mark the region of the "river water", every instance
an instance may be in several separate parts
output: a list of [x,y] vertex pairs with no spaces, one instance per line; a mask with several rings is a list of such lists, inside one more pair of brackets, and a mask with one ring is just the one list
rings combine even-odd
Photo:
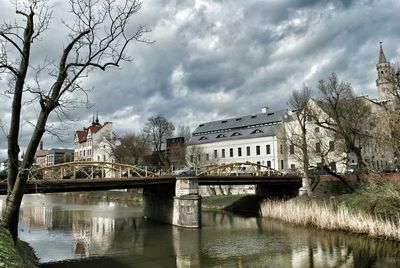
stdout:
[[[400,267],[400,243],[373,239],[364,236],[322,231],[311,228],[301,228],[253,216],[244,216],[223,212],[202,212],[203,227],[199,229],[184,229],[143,219],[141,206],[129,201],[111,201],[106,198],[85,193],[56,194],[24,195],[20,218],[19,235],[21,239],[31,244],[40,260],[42,267],[152,267],[335,267]],[[4,201],[4,197],[0,197],[0,210]],[[120,195],[127,196],[132,193],[126,192]]]

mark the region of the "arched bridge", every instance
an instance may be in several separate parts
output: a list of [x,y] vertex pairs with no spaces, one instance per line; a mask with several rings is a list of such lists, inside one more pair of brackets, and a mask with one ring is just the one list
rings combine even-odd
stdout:
[[[255,185],[255,193],[259,198],[272,197],[296,196],[301,186],[301,178],[297,176],[287,176],[269,167],[247,162],[208,166],[200,168],[195,168],[192,174],[167,171],[156,172],[129,165],[105,162],[71,162],[40,168],[32,168],[29,173],[29,179],[25,187],[25,193],[38,193],[84,191],[136,188],[143,188],[143,197],[144,215],[149,218],[183,227],[196,228],[201,226],[201,197],[199,193],[199,185]],[[3,180],[0,184],[0,194],[7,194],[7,182]]]
[[242,162],[217,165],[209,165],[186,171],[184,170],[180,173],[176,173],[171,170],[164,170],[156,171],[131,165],[110,162],[98,161],[76,161],[42,167],[34,167],[29,171],[29,180],[52,180],[75,179],[97,179],[104,178],[123,179],[129,177],[133,177],[152,178],[164,176],[194,176],[199,177],[214,176],[254,176],[271,177],[284,176],[284,174],[267,166],[246,162]]

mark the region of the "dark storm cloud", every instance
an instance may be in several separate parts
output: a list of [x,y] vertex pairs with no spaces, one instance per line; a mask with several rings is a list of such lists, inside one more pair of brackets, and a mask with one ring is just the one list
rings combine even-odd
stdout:
[[[378,59],[379,41],[383,42],[387,59],[395,59],[400,54],[399,41],[400,31],[397,20],[400,2],[390,0],[331,1],[325,0],[238,1],[230,0],[219,1],[214,0],[172,1],[150,0],[144,2],[142,9],[129,26],[134,30],[139,23],[148,26],[152,31],[146,38],[157,41],[151,45],[133,43],[128,52],[134,59],[132,63],[124,63],[118,68],[106,72],[96,71],[83,80],[84,87],[94,89],[88,94],[93,105],[91,109],[82,108],[69,111],[72,122],[61,124],[56,116],[51,117],[50,123],[53,128],[61,128],[66,142],[62,143],[47,135],[45,143],[49,147],[71,147],[74,130],[89,125],[97,107],[101,121],[112,121],[117,134],[142,130],[147,117],[160,113],[177,125],[188,125],[193,128],[202,122],[228,117],[257,113],[262,106],[268,106],[272,109],[284,109],[292,90],[299,88],[305,83],[315,88],[319,79],[325,79],[333,72],[337,72],[340,79],[350,82],[357,93],[376,97],[375,82],[376,76],[375,65]],[[60,16],[65,9],[57,8],[53,23],[40,44],[35,44],[34,63],[40,62],[43,58],[55,59],[66,42],[66,29],[59,24]],[[0,96],[2,123],[9,117],[10,101]],[[24,119],[34,121],[38,107],[28,109]],[[22,130],[21,145],[26,144],[31,129],[27,126]],[[1,138],[0,145],[3,151],[6,147],[5,139]],[[0,9],[0,16],[12,9]],[[56,6],[65,5],[64,1],[57,1]],[[44,81],[44,85],[49,85],[51,81]]]

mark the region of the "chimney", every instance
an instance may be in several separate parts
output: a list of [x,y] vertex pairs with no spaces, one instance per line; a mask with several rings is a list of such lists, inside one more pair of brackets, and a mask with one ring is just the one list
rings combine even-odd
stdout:
[[43,141],[40,141],[40,148],[38,149],[43,150]]
[[261,108],[261,113],[267,113],[269,111],[269,107],[265,107],[267,106]]

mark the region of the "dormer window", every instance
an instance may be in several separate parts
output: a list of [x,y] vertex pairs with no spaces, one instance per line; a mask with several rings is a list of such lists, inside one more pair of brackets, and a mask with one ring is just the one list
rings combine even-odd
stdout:
[[226,120],[222,120],[221,123],[226,123],[228,121]]
[[203,136],[198,140],[202,141],[200,140],[205,140],[209,139],[205,136]]
[[239,121],[243,118],[236,118],[236,121]]
[[238,132],[234,132],[231,136],[238,136],[242,135],[242,134]]
[[264,133],[259,129],[255,129],[257,130],[255,130],[250,134]]
[[200,124],[199,127],[203,127],[204,125],[205,124]]
[[256,118],[258,116],[256,115],[252,115],[251,118]]
[[223,134],[219,134],[216,138],[222,138],[227,137]]

